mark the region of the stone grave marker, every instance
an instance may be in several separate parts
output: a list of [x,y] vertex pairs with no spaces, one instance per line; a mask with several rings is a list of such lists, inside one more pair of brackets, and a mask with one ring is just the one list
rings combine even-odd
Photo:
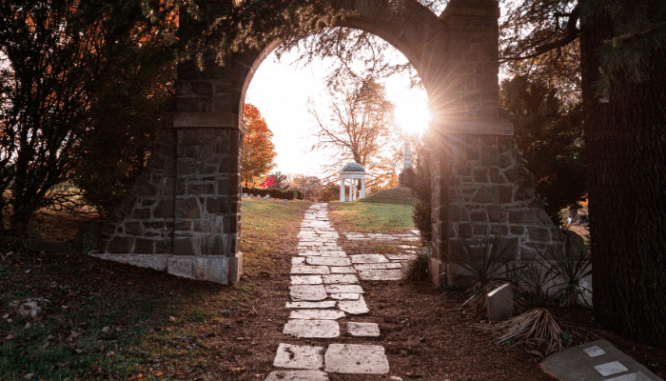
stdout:
[[488,320],[493,321],[502,321],[511,318],[513,311],[513,293],[510,284],[507,283],[487,294],[486,303],[486,309],[488,313]]

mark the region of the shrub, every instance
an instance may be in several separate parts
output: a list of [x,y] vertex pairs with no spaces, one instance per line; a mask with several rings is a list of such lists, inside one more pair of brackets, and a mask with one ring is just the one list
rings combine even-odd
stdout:
[[[461,309],[467,305],[479,307],[485,299],[481,297],[504,283],[510,283],[514,286],[518,286],[512,278],[500,275],[500,269],[507,266],[509,261],[504,254],[510,246],[503,246],[499,236],[492,238],[487,235],[483,241],[471,243],[466,240],[462,240],[462,247],[460,251],[445,255],[451,262],[460,266],[469,272],[469,275],[459,275],[460,279],[454,284],[443,288],[451,291],[451,296],[461,291],[472,296],[458,308]],[[525,307],[522,299],[514,292],[514,303],[519,310]],[[522,269],[517,267],[514,271]]]
[[405,274],[405,280],[412,282],[427,282],[430,280],[429,263],[432,256],[431,247],[429,246],[425,246],[417,252],[417,256],[412,260],[408,262]]
[[409,175],[405,175],[406,178],[411,177],[407,185],[411,188],[412,193],[418,200],[415,204],[413,210],[413,219],[415,226],[420,232],[421,239],[428,245],[432,240],[431,202],[431,192],[430,155],[429,149],[423,141],[417,147],[418,158],[413,176]]
[[249,188],[243,187],[241,192],[253,195],[258,195],[263,197],[268,194],[271,198],[284,199],[290,200],[297,199],[302,200],[304,197],[303,193],[297,190],[291,189],[286,190],[272,189]]

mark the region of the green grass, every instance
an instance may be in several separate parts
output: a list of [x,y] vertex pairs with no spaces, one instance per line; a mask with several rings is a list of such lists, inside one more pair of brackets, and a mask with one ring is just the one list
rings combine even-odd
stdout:
[[288,230],[297,235],[300,228],[300,222],[304,213],[313,202],[300,200],[290,200],[287,205],[274,200],[254,200],[246,198],[242,200],[241,213],[241,250],[244,254],[244,273],[251,275],[257,275],[263,272],[270,272],[273,265],[271,258],[283,244],[280,239]]
[[[263,270],[271,271],[279,257],[273,256],[281,245],[295,245],[289,234],[298,232],[303,213],[312,203],[305,201],[290,201],[286,206],[282,202],[244,199],[242,205],[242,226],[241,249],[244,255],[244,276],[238,284],[225,286],[201,282],[184,283],[166,274],[114,264],[101,269],[95,261],[75,255],[12,255],[0,261],[0,316],[9,315],[0,320],[0,380],[17,380],[32,372],[32,380],[91,380],[114,379],[174,380],[189,372],[188,379],[195,379],[203,367],[213,367],[217,361],[203,339],[210,332],[215,332],[227,320],[235,321],[257,297],[260,291],[254,275]],[[29,297],[45,297],[48,301],[38,319],[20,318],[9,303]]]
[[372,194],[365,198],[358,201],[364,203],[377,203],[400,204],[413,206],[417,201],[415,197],[411,194],[411,190],[406,187],[396,187],[394,188],[386,189]]
[[290,200],[287,205],[273,200],[258,200],[243,198],[241,207],[242,235],[246,232],[255,235],[273,235],[280,232],[284,224],[285,220],[290,220],[296,218],[301,219],[304,212],[312,203],[308,201],[298,200]]
[[355,232],[396,233],[415,229],[412,217],[412,206],[406,205],[381,203],[362,203],[357,201],[344,203],[336,202],[329,204],[329,212],[331,216],[344,231]]

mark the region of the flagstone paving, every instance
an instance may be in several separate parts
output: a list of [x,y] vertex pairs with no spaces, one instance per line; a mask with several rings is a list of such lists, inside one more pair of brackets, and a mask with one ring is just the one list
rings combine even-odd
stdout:
[[[291,310],[289,320],[284,327],[285,341],[304,339],[323,339],[316,342],[321,346],[280,343],[273,366],[286,369],[272,371],[265,381],[328,381],[326,373],[389,374],[389,364],[383,347],[378,345],[346,344],[335,344],[323,340],[333,340],[341,335],[341,327],[346,328],[346,335],[371,340],[380,337],[381,333],[377,323],[346,321],[354,316],[362,315],[371,320],[372,316],[363,296],[365,292],[358,280],[396,280],[401,278],[405,262],[414,255],[413,249],[404,254],[365,254],[347,255],[338,244],[339,238],[414,241],[419,239],[417,234],[388,235],[384,234],[349,233],[341,237],[332,226],[327,216],[327,204],[316,203],[306,211],[299,236],[298,251],[292,259],[290,295],[291,301],[284,306]],[[402,252],[414,247],[401,245]]]
[[[363,254],[347,255],[336,242],[340,238],[327,217],[327,204],[313,204],[306,213],[299,236],[298,253],[292,259],[290,295],[291,299],[284,307],[291,310],[290,317],[283,330],[286,340],[307,340],[307,345],[280,343],[273,365],[277,369],[269,374],[265,381],[329,381],[327,373],[344,373],[386,375],[391,371],[383,346],[364,344],[339,344],[330,342],[341,336],[341,328],[345,329],[344,334],[362,340],[366,337],[370,344],[382,335],[377,323],[346,321],[356,315],[364,315],[363,320],[372,320],[372,315],[363,297],[364,291],[358,280],[400,280],[407,261],[417,256],[413,246],[397,245],[403,254]],[[560,380],[619,381],[664,381],[646,368],[601,339],[550,355],[541,365],[544,371]],[[412,234],[395,235],[360,233],[345,233],[344,238],[351,240],[389,240],[418,241],[418,231]],[[319,346],[311,345],[316,338]],[[390,377],[399,381],[401,377]]]

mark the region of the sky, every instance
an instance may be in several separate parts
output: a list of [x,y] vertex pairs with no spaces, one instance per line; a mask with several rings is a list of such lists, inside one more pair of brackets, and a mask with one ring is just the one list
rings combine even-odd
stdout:
[[[272,140],[277,151],[276,166],[272,172],[278,171],[284,174],[303,174],[324,177],[322,166],[328,161],[326,151],[310,151],[316,140],[312,136],[316,123],[307,110],[308,97],[325,109],[326,91],[324,81],[330,62],[316,61],[308,65],[292,64],[297,56],[296,51],[283,54],[279,62],[274,54],[270,54],[259,67],[249,86],[244,103],[251,103],[258,108],[274,135]],[[429,112],[427,108],[427,96],[424,89],[409,89],[409,78],[396,76],[390,78],[385,82],[388,99],[396,105],[396,116],[401,128],[426,130],[428,124],[424,119]],[[408,60],[395,49],[395,62],[405,62]]]

